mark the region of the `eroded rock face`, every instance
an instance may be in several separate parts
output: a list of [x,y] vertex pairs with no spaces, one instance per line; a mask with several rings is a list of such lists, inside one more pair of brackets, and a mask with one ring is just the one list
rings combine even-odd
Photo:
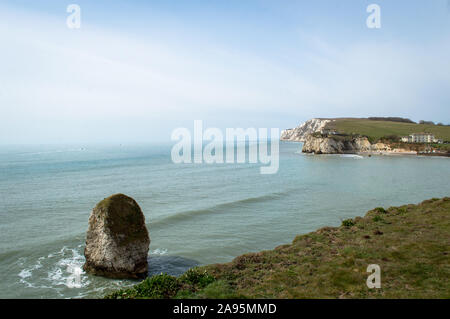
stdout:
[[372,147],[371,143],[365,137],[361,138],[356,138],[349,140],[338,140],[333,138],[327,137],[316,137],[309,135],[306,139],[301,152],[309,153],[322,154],[339,154],[371,151]]
[[145,218],[139,206],[134,199],[122,194],[117,194],[103,200],[96,205],[91,214],[89,220],[89,227],[87,231],[85,253],[86,261],[83,268],[86,271],[93,274],[114,278],[141,278],[147,276],[148,266],[147,259],[150,241],[149,235],[145,223]]
[[307,136],[302,148],[302,152],[306,153],[325,154],[335,154],[358,153],[363,153],[380,152],[385,151],[390,152],[391,150],[390,146],[386,144],[382,143],[371,144],[369,140],[365,137],[356,137],[348,139],[342,139],[330,137],[316,137],[312,135]]
[[292,129],[287,129],[282,131],[280,137],[281,140],[290,141],[295,141],[304,142],[308,135],[312,134],[321,130],[329,123],[333,120],[313,118],[303,123],[297,127]]

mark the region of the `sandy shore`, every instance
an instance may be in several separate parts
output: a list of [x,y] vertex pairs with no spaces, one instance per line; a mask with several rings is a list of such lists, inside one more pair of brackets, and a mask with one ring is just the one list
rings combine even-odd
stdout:
[[373,155],[384,155],[389,156],[408,155],[418,155],[417,152],[413,151],[371,151],[369,152],[359,152],[356,154],[361,155],[366,155],[364,156]]

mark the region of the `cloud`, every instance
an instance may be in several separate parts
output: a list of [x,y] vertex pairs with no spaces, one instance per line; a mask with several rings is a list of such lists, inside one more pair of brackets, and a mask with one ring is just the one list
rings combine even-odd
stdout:
[[1,142],[20,141],[52,141],[138,139],[170,137],[171,130],[181,123],[197,118],[211,119],[213,126],[228,125],[234,120],[264,126],[284,125],[291,126],[310,117],[323,116],[341,116],[396,115],[449,121],[449,113],[441,114],[450,101],[446,84],[450,83],[449,68],[450,44],[449,38],[429,44],[425,47],[393,41],[369,42],[346,40],[338,46],[326,38],[307,31],[301,31],[288,47],[273,50],[271,54],[206,41],[200,37],[192,37],[190,42],[155,39],[124,31],[100,29],[94,25],[82,24],[81,30],[69,30],[62,19],[6,10],[1,10],[0,23],[0,36],[3,48],[0,52],[0,59],[5,66],[0,74]]

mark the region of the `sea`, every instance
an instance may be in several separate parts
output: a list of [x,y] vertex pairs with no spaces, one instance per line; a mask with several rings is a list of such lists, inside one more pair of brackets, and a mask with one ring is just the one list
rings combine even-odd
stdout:
[[296,235],[310,232],[325,226],[338,226],[345,219],[363,215],[370,209],[380,206],[387,207],[411,203],[418,203],[428,198],[450,196],[450,158],[410,156],[309,155],[301,153],[301,143],[281,142],[279,170],[276,174],[260,174],[260,163],[232,164],[176,164],[171,161],[171,143],[99,145],[30,145],[0,146],[0,298],[100,298],[114,290],[136,284],[137,280],[117,280],[94,276],[83,272],[85,237],[90,213],[97,202],[113,194],[122,193],[134,198],[144,212],[151,239],[149,255],[149,275],[164,273],[179,275],[189,268],[200,265],[229,262],[241,254],[271,249],[292,242]]

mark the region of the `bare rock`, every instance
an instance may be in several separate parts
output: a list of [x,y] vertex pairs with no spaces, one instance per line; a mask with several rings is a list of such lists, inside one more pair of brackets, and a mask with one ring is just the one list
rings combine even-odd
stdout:
[[292,129],[287,129],[282,131],[280,137],[281,140],[290,141],[295,141],[304,142],[308,135],[318,132],[325,128],[327,124],[333,121],[329,119],[323,119],[313,118],[303,123],[297,127]]
[[372,145],[366,137],[357,137],[346,139],[335,136],[329,137],[317,137],[312,135],[308,135],[303,145],[302,152],[306,153],[325,154],[342,154],[351,153],[368,152],[377,150],[377,148]]
[[147,258],[150,242],[149,235],[145,223],[145,218],[139,206],[135,200],[123,194],[117,194],[109,197],[98,203],[91,213],[89,220],[89,226],[86,238],[86,245],[84,253],[87,260],[82,268],[89,273],[114,278],[141,278],[147,276],[148,266]]

